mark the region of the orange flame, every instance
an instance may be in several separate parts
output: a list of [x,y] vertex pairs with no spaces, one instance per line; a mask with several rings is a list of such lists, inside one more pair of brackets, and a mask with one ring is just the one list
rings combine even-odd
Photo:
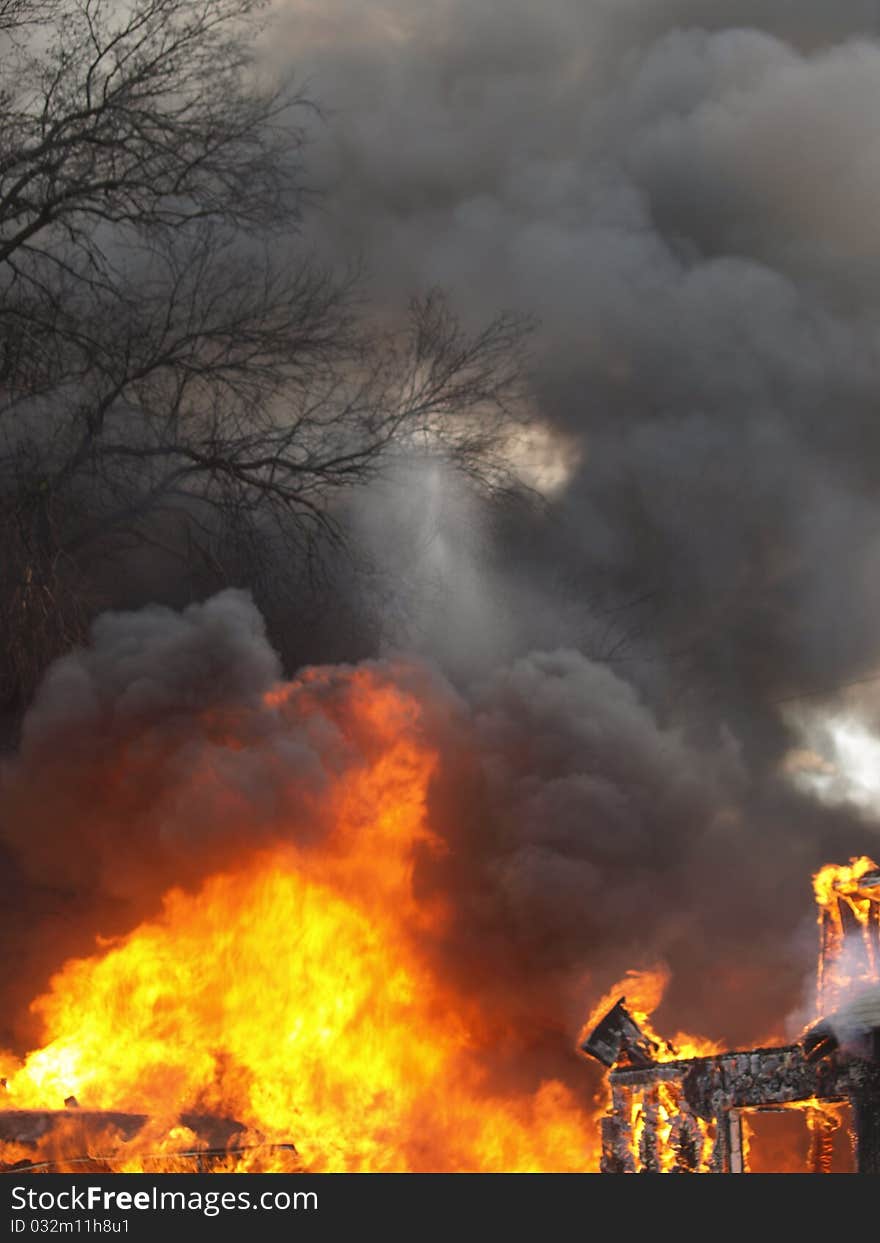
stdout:
[[659,963],[650,968],[628,971],[623,978],[613,985],[593,1007],[581,1033],[581,1042],[585,1039],[619,998],[624,997],[627,1010],[644,1033],[657,1046],[654,1056],[656,1061],[661,1062],[713,1055],[722,1051],[722,1043],[678,1031],[671,1041],[656,1034],[651,1018],[661,1004],[672,974],[665,963]]
[[868,890],[864,881],[866,874],[877,871],[877,864],[868,856],[852,857],[848,865],[825,864],[812,878],[818,910],[817,919],[820,931],[820,949],[817,968],[817,1011],[819,1015],[835,1008],[854,985],[862,985],[880,980],[880,897],[875,887]]
[[852,857],[849,865],[825,864],[813,877],[813,884],[816,901],[820,908],[827,907],[833,903],[838,895],[853,896],[859,893],[861,880],[868,873],[877,870],[877,864],[868,856]]
[[[118,1135],[89,1136],[90,1153],[115,1152],[118,1169],[147,1169],[154,1156],[204,1146],[204,1140],[180,1119],[185,1114],[236,1119],[240,1146],[255,1155],[231,1158],[223,1169],[275,1168],[262,1145],[294,1143],[303,1168],[325,1171],[452,1170],[573,1171],[596,1167],[595,1118],[556,1080],[499,1091],[490,1083],[491,1038],[476,1003],[458,996],[430,959],[431,937],[440,933],[449,915],[440,902],[416,898],[413,878],[420,854],[442,849],[426,822],[426,791],[437,757],[419,740],[417,701],[369,671],[354,671],[346,689],[350,728],[370,737],[370,760],[342,774],[328,789],[324,811],[333,829],[316,845],[275,844],[245,858],[237,869],[213,875],[195,892],[168,892],[160,914],[90,958],[68,961],[35,1006],[45,1025],[46,1043],[17,1064],[7,1056],[4,1108],[59,1109],[72,1096],[80,1109],[146,1113],[151,1122],[133,1141]],[[281,712],[293,697],[309,699],[318,674],[272,692],[268,703]],[[8,1145],[0,1160],[21,1159],[17,1146]]]

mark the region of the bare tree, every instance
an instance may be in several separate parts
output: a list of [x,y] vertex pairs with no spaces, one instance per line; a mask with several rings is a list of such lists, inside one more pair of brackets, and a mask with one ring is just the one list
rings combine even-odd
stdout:
[[54,9],[56,0],[0,0],[0,32],[11,32],[36,23],[46,21]]
[[6,691],[27,694],[45,662],[77,636],[100,596],[94,566],[148,545],[210,565],[221,578],[230,548],[256,559],[270,529],[306,562],[343,534],[334,497],[365,482],[400,452],[441,453],[484,488],[503,491],[512,485],[502,447],[517,401],[522,323],[503,316],[478,333],[466,333],[437,293],[412,303],[407,331],[376,333],[354,311],[351,280],[337,280],[297,255],[292,241],[303,205],[303,116],[312,105],[288,82],[265,81],[255,49],[261,6],[253,0],[0,0],[0,515],[5,547],[0,582],[0,617],[7,639]]

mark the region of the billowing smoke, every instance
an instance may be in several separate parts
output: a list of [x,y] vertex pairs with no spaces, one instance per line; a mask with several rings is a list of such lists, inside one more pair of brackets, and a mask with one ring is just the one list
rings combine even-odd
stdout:
[[[812,742],[803,729],[808,712],[834,716],[838,687],[880,671],[877,508],[878,268],[871,236],[880,193],[873,117],[880,97],[880,16],[873,4],[726,5],[700,0],[602,2],[387,4],[378,11],[338,1],[320,7],[285,3],[290,40],[277,39],[272,55],[303,64],[332,112],[313,149],[313,168],[329,194],[315,236],[330,254],[362,254],[370,265],[376,299],[388,312],[411,290],[439,282],[476,318],[504,304],[539,316],[533,380],[536,419],[563,447],[567,467],[546,511],[501,525],[477,563],[485,608],[470,609],[472,570],[448,574],[435,632],[405,636],[442,662],[471,646],[486,663],[486,630],[498,635],[497,662],[506,666],[535,648],[574,648],[600,660],[637,691],[662,727],[679,731],[703,764],[732,747],[741,766],[737,792],[721,794],[716,817],[701,830],[657,825],[645,868],[660,867],[666,892],[640,905],[642,859],[629,855],[633,916],[649,945],[677,936],[670,1008],[733,1038],[747,1039],[793,1006],[816,950],[807,876],[823,861],[878,850],[876,816],[861,797],[824,800],[792,774]],[[602,885],[625,888],[623,862],[602,866]],[[853,786],[833,747],[818,762],[835,765],[843,788]]]
[[[808,874],[824,861],[877,850],[877,821],[870,809],[790,780],[806,742],[791,704],[807,700],[819,713],[838,686],[880,669],[878,497],[878,266],[873,237],[880,196],[875,118],[880,100],[880,16],[869,2],[725,5],[699,0],[390,3],[286,2],[270,54],[306,74],[328,117],[311,150],[312,177],[328,191],[312,237],[336,261],[367,258],[377,310],[391,316],[407,293],[438,283],[476,320],[504,305],[540,316],[532,379],[535,423],[555,465],[547,506],[487,520],[443,478],[390,480],[352,506],[352,530],[377,567],[372,609],[341,658],[416,652],[408,677],[432,709],[427,727],[443,758],[431,790],[431,821],[453,849],[419,871],[419,886],[454,896],[454,919],[439,953],[446,971],[488,995],[518,996],[518,1019],[536,1024],[536,1041],[562,1048],[585,987],[593,997],[627,967],[669,962],[669,1023],[744,1042],[771,1033],[796,1003],[816,944]],[[282,833],[316,834],[320,783],[358,759],[359,741],[332,727],[333,712],[280,714],[263,699],[280,667],[246,598],[227,594],[180,614],[155,610],[100,620],[90,648],[53,668],[28,718],[20,753],[3,777],[1,833],[6,854],[3,953],[12,1036],[26,1040],[25,1004],[63,957],[132,924],[171,882],[187,884],[254,842]],[[321,652],[321,627],[295,650]],[[118,775],[110,818],[102,801]]]
[[[669,911],[679,909],[685,922],[707,915],[707,905],[689,901],[669,842],[685,853],[730,811],[743,777],[733,743],[701,759],[675,730],[662,728],[633,689],[609,670],[570,650],[524,657],[459,693],[427,664],[373,662],[371,675],[409,692],[420,705],[419,734],[440,759],[429,793],[428,823],[448,849],[420,860],[414,883],[423,898],[441,897],[453,918],[430,950],[442,970],[508,1024],[550,1032],[556,1057],[569,1057],[589,984],[648,952],[660,956],[673,950],[680,928],[661,929]],[[244,593],[228,591],[180,613],[157,607],[99,618],[89,647],[60,660],[50,671],[25,722],[20,753],[4,767],[0,789],[4,844],[30,891],[69,906],[69,926],[60,943],[43,935],[46,912],[26,911],[16,954],[7,955],[5,995],[34,986],[68,954],[90,948],[95,932],[106,935],[153,913],[169,885],[195,885],[213,870],[233,866],[267,844],[289,841],[318,848],[329,829],[325,791],[337,777],[370,761],[375,739],[354,727],[345,706],[356,670],[342,666],[305,673],[290,692],[279,693],[279,666],[254,605]],[[10,1014],[27,1036],[17,994]]]
[[880,58],[871,6],[847,3],[822,16],[817,6],[725,7],[712,4],[556,4],[535,8],[519,4],[385,5],[380,15],[341,3],[312,8],[290,3],[291,55],[306,59],[333,115],[313,154],[317,175],[329,189],[321,224],[331,253],[363,252],[371,264],[377,296],[392,306],[410,290],[441,282],[477,317],[502,304],[536,312],[543,322],[535,379],[538,417],[575,443],[570,475],[554,506],[552,527],[517,533],[505,559],[512,576],[552,564],[558,580],[575,583],[581,601],[649,601],[634,623],[663,667],[633,674],[739,728],[753,751],[773,760],[784,741],[775,699],[826,690],[874,661],[878,545],[874,523],[877,360],[875,267],[870,237],[878,206],[872,121],[880,85]]

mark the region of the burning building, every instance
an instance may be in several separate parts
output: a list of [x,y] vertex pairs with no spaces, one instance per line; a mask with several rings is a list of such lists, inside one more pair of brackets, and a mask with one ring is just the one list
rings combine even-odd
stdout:
[[833,1136],[847,1124],[857,1172],[880,1173],[880,869],[865,856],[845,866],[826,866],[814,878],[820,936],[817,981],[817,1020],[793,1045],[684,1057],[635,1020],[622,996],[590,1031],[581,1048],[609,1069],[610,1108],[601,1121],[602,1149],[601,1168],[604,1173],[743,1173],[749,1171],[750,1118],[792,1110],[804,1114],[810,1137],[806,1166],[811,1173],[831,1172]]

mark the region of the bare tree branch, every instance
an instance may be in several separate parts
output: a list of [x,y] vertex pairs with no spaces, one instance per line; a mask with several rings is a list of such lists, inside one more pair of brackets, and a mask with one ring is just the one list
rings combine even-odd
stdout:
[[252,47],[262,5],[253,0],[0,0],[0,521],[8,555],[0,587],[0,625],[24,638],[0,671],[0,692],[26,694],[43,664],[71,641],[94,607],[100,566],[144,550],[180,557],[207,572],[260,578],[262,549],[275,540],[308,572],[320,564],[321,550],[345,542],[339,497],[367,483],[402,455],[440,455],[485,491],[504,496],[520,487],[507,464],[505,442],[519,409],[524,322],[504,315],[477,332],[466,332],[438,292],[414,301],[403,333],[376,332],[354,312],[354,277],[339,280],[297,253],[294,243],[303,193],[299,115],[309,103],[288,85],[262,81]]

